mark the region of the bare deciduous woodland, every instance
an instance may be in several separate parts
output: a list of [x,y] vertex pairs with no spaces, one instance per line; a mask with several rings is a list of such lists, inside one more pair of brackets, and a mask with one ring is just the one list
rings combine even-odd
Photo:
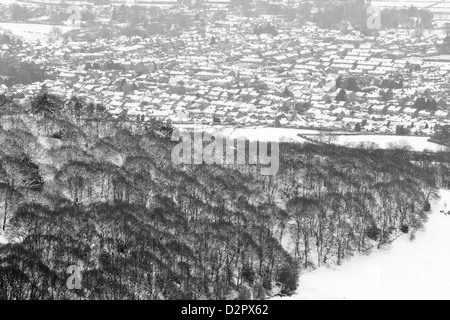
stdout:
[[[380,150],[366,146],[356,149],[320,144],[281,144],[280,149],[280,169],[277,175],[266,177],[259,175],[259,166],[174,165],[169,157],[175,143],[170,140],[171,128],[155,122],[144,122],[126,117],[110,118],[101,105],[89,105],[76,98],[65,102],[44,93],[33,100],[30,109],[21,108],[5,97],[1,97],[0,164],[0,226],[12,241],[0,247],[0,299],[245,299],[249,287],[255,299],[263,299],[277,293],[289,294],[297,289],[300,270],[326,265],[340,264],[353,255],[369,253],[372,248],[387,245],[401,233],[413,233],[422,227],[430,210],[430,202],[439,188],[450,188],[450,155],[446,153],[429,154],[412,152],[406,149]],[[82,290],[68,290],[66,269],[71,265],[83,265]]]

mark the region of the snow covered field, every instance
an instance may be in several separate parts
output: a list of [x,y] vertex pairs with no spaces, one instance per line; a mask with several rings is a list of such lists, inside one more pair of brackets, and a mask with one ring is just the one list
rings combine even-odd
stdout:
[[[318,134],[318,131],[297,129],[281,128],[253,127],[239,128],[220,126],[195,126],[196,129],[205,131],[216,135],[220,135],[234,139],[243,138],[253,141],[257,140],[262,141],[297,142],[297,143],[302,143],[307,141],[297,135],[299,134]],[[191,130],[194,126],[188,125],[175,125],[182,131],[190,128]]]
[[[302,135],[309,136],[313,139],[321,139],[324,141],[328,140],[327,136],[320,133],[319,131],[306,129],[279,128],[265,127],[252,127],[238,128],[223,126],[195,125],[181,125],[174,125],[181,130],[191,129],[195,128],[201,130],[214,134],[230,137],[235,139],[240,138],[245,138],[249,140],[292,142],[303,143],[307,141],[297,135]],[[332,143],[345,146],[351,146],[355,147],[363,143],[374,143],[379,147],[385,149],[407,146],[416,151],[422,151],[427,150],[435,152],[440,151],[445,151],[447,147],[439,145],[434,143],[428,142],[428,137],[405,136],[385,135],[347,135],[335,135],[330,138]]]
[[450,211],[450,191],[442,190],[440,199],[433,202],[433,210],[423,232],[418,232],[415,239],[412,243],[406,235],[396,240],[390,250],[376,250],[367,256],[357,256],[334,270],[321,268],[300,277],[298,292],[294,296],[276,299],[302,300],[323,299],[381,300],[385,299],[390,300],[404,299],[413,300],[450,299],[450,232],[450,218],[439,211],[446,209]]
[[403,146],[407,146],[411,147],[415,151],[420,151],[428,150],[436,152],[437,151],[443,151],[447,147],[426,141],[430,138],[426,137],[407,136],[383,135],[340,135],[336,137],[335,144],[344,145],[352,145],[356,146],[362,142],[367,143],[375,143],[380,147],[384,149],[389,149],[393,147]]
[[56,27],[60,29],[64,33],[72,29],[71,27],[65,26],[58,26],[42,24],[13,23],[0,23],[0,29],[7,30],[11,31],[15,36],[22,37],[25,41],[34,42],[40,41],[43,42],[47,41],[49,35],[53,28]]

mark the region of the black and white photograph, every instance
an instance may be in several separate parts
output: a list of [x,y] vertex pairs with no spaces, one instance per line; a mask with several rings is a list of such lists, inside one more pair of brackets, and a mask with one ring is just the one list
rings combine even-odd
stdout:
[[159,311],[171,318],[214,318],[253,315],[275,320],[288,305],[298,311],[306,300],[450,300],[450,0],[0,0],[0,301],[9,300],[138,300],[154,302],[172,301]]

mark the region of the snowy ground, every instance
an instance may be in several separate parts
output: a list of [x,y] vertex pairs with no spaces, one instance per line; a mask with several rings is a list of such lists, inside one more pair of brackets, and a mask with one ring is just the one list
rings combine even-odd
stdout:
[[334,143],[341,145],[354,145],[356,146],[362,142],[366,143],[369,142],[377,144],[380,147],[384,149],[390,149],[394,147],[404,146],[408,146],[412,148],[412,150],[422,152],[420,151],[428,150],[436,152],[437,151],[444,151],[446,147],[428,141],[429,137],[404,136],[386,135],[340,135],[335,137],[337,139]]
[[38,40],[45,43],[48,39],[49,35],[54,28],[58,28],[64,33],[73,29],[67,26],[52,25],[42,24],[14,23],[0,23],[0,30],[8,30],[12,32],[15,36],[22,37],[26,41],[33,42],[37,42]]
[[[318,131],[297,129],[264,127],[253,127],[239,128],[220,126],[197,126],[194,128],[214,134],[219,135],[233,139],[244,138],[253,141],[257,140],[262,141],[295,142],[302,143],[307,141],[297,135],[299,134],[311,134],[318,133]],[[191,129],[195,126],[189,125],[176,125],[181,131],[185,129]]]
[[290,297],[281,298],[292,300],[332,299],[343,300],[347,299],[356,300],[397,300],[404,299],[413,300],[450,299],[450,232],[450,218],[439,211],[446,209],[446,211],[450,210],[450,191],[441,191],[441,199],[433,202],[433,211],[424,231],[417,233],[416,238],[412,243],[406,235],[396,240],[390,250],[375,250],[371,255],[355,257],[334,270],[322,268],[301,276],[298,292]]
[[0,244],[4,244],[8,243],[8,239],[7,241],[6,237],[4,237],[1,233],[0,236]]
[[308,141],[298,136],[299,134],[308,137],[344,146],[357,147],[362,143],[375,143],[379,148],[386,149],[390,149],[407,146],[412,150],[421,152],[425,150],[435,152],[448,150],[450,148],[433,143],[428,141],[429,137],[406,136],[365,134],[361,135],[333,135],[329,139],[316,130],[284,128],[262,127],[253,127],[237,128],[226,126],[194,125],[188,124],[189,125],[178,124],[174,125],[181,130],[193,129],[194,128],[214,134],[219,134],[226,137],[230,137],[235,139],[244,137],[249,140],[269,141],[290,142],[294,142],[303,143]]

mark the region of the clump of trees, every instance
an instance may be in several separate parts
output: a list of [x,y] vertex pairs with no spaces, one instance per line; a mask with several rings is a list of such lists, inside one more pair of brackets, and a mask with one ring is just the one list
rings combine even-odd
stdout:
[[404,79],[400,79],[399,82],[394,81],[396,80],[390,79],[384,79],[381,84],[381,88],[390,89],[402,89],[404,85],[403,80]]
[[437,125],[435,129],[435,133],[433,137],[433,139],[440,142],[450,146],[450,125]]
[[416,99],[414,103],[414,108],[417,108],[421,110],[436,111],[438,110],[438,106],[436,101],[434,98],[430,97],[421,96]]
[[39,82],[51,78],[44,70],[41,65],[37,64],[33,62],[22,62],[15,56],[13,50],[10,55],[6,55],[2,58],[2,62],[0,65],[0,84],[4,84],[9,87],[10,87],[16,84],[29,84],[35,82]]
[[313,21],[323,28],[340,28],[342,21],[347,21],[354,27],[360,29],[367,29],[367,8],[369,7],[369,3],[364,0],[344,0],[346,1],[332,2],[317,2],[314,4],[318,6],[318,11],[313,16]]
[[427,10],[419,9],[411,5],[408,9],[386,9],[381,12],[381,21],[383,28],[396,28],[400,27],[409,28],[433,28],[432,20],[433,22],[433,13]]
[[[173,129],[168,124],[129,118],[126,113],[114,119],[102,106],[90,105],[75,97],[69,101],[60,101],[44,92],[32,102],[29,110],[2,108],[0,139],[0,215],[2,227],[11,240],[10,244],[0,246],[0,299],[234,299],[250,297],[262,299],[276,290],[288,295],[297,289],[300,269],[340,263],[355,254],[369,251],[374,242],[387,243],[398,233],[418,229],[426,219],[427,205],[438,187],[450,181],[442,172],[450,172],[448,154],[437,159],[421,158],[406,150],[386,151],[371,148],[353,149],[332,146],[280,144],[280,170],[277,176],[260,176],[260,165],[174,165],[170,158],[175,142],[169,140]],[[72,265],[83,266],[82,290],[72,291],[66,288],[67,268]],[[282,247],[286,241],[292,244],[293,250]]]
[[347,94],[345,89],[341,89],[337,95],[336,97],[336,101],[339,102],[343,102],[347,101]]
[[27,20],[31,17],[31,15],[26,6],[22,6],[18,4],[13,4],[10,8],[11,12],[11,16],[13,21],[18,21],[23,22]]
[[274,26],[269,23],[264,26],[257,26],[255,27],[253,32],[254,34],[259,36],[263,34],[269,34],[267,35],[277,36],[278,34],[278,32]]

